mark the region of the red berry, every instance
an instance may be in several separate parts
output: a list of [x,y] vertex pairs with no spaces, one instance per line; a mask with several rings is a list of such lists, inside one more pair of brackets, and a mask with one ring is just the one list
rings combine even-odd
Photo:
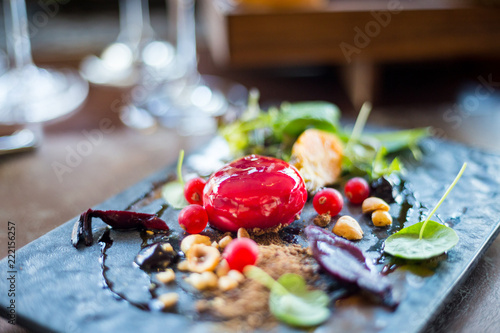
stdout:
[[356,177],[349,180],[346,184],[344,188],[344,192],[349,201],[354,204],[361,204],[365,199],[369,197],[370,193],[370,188],[368,182],[364,179],[360,177]]
[[203,191],[206,184],[206,181],[203,179],[198,177],[187,181],[184,187],[184,195],[189,204],[194,204],[203,205]]
[[237,271],[243,272],[243,269],[248,265],[254,265],[258,259],[259,249],[257,243],[251,239],[247,238],[238,238],[231,241],[226,247],[224,251],[223,256],[226,260],[228,264],[230,269],[239,270]]
[[204,230],[208,223],[208,216],[205,209],[199,205],[190,205],[183,208],[179,214],[178,219],[179,224],[187,233],[192,234],[197,234]]
[[316,193],[313,199],[313,206],[318,214],[324,214],[328,213],[330,216],[334,216],[340,213],[343,207],[343,198],[340,192],[332,188],[326,188],[321,190]]

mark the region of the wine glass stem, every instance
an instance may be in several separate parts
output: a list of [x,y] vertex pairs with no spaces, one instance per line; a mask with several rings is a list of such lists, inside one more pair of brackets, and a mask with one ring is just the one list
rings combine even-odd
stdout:
[[196,45],[195,18],[195,13],[194,0],[178,0],[177,11],[177,55],[178,59],[181,59],[186,67],[186,78],[188,82],[194,82],[198,79],[198,75]]
[[119,7],[120,5],[120,28],[122,37],[125,43],[135,50],[139,48],[142,41],[151,37],[152,33],[152,29],[150,25],[149,9],[148,0],[120,0]]
[[4,9],[6,20],[6,31],[8,52],[10,60],[13,64],[13,68],[23,68],[30,65],[33,65],[30,40],[28,30],[28,21],[25,0],[11,0],[3,2],[5,3]]

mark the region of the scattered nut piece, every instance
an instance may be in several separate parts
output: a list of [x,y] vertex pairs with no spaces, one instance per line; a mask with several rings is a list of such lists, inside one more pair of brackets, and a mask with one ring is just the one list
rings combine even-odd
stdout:
[[219,263],[216,269],[216,273],[218,277],[224,276],[227,275],[230,270],[229,266],[226,260],[224,259],[222,259]]
[[241,283],[245,280],[245,276],[240,272],[236,270],[230,270],[227,275],[229,277],[235,280],[236,282]]
[[163,243],[161,246],[162,249],[167,252],[174,252],[174,250],[171,244],[169,243]]
[[331,218],[330,214],[326,213],[324,214],[318,215],[313,219],[313,223],[318,226],[321,227],[325,227],[331,222]]
[[370,213],[377,210],[388,211],[389,211],[390,208],[388,204],[383,200],[379,198],[375,197],[370,197],[366,199],[365,199],[362,204],[362,212],[363,214]]
[[201,274],[197,273],[192,273],[186,278],[186,282],[187,282],[193,286],[195,288],[199,290],[205,290],[207,286],[206,287],[206,282],[201,278]]
[[226,236],[224,237],[220,240],[218,244],[219,244],[220,249],[223,249],[233,240],[231,236]]
[[195,235],[190,235],[184,238],[181,243],[181,251],[182,251],[187,255],[188,252],[191,247],[196,244],[204,244],[210,246],[211,244],[210,237],[197,234],[193,234]]
[[159,296],[158,295],[158,300],[162,303],[164,308],[170,308],[177,304],[179,297],[180,296],[176,293],[172,292],[173,293],[166,293]]
[[167,269],[166,271],[156,274],[156,278],[161,282],[165,284],[169,283],[175,280],[175,274],[173,270],[171,269]]
[[218,283],[218,288],[222,291],[227,291],[233,289],[234,289],[238,286],[238,282],[232,278],[228,276],[223,276],[219,278]]
[[372,213],[372,221],[375,226],[380,227],[387,226],[392,224],[392,216],[387,211],[377,210]]
[[179,263],[177,267],[180,271],[189,271],[189,267],[188,262],[187,260],[184,260],[180,262]]
[[342,216],[336,223],[332,231],[337,235],[341,237],[345,238],[349,240],[360,240],[363,236],[363,232],[358,222],[353,218],[349,216]]
[[218,284],[218,278],[215,273],[210,271],[206,271],[206,272],[201,273],[201,277],[205,282],[207,288],[209,289],[216,288]]
[[215,307],[222,307],[226,305],[226,301],[221,297],[215,297],[210,303]]
[[200,291],[217,287],[218,283],[218,279],[214,272],[204,272],[202,273],[192,273],[186,280],[187,282]]
[[209,245],[201,244],[194,244],[190,249],[187,254],[188,267],[190,271],[200,273],[208,271],[213,271],[219,263],[220,259],[220,254],[219,250]]
[[250,236],[248,232],[245,228],[239,228],[237,232],[237,238],[250,238]]

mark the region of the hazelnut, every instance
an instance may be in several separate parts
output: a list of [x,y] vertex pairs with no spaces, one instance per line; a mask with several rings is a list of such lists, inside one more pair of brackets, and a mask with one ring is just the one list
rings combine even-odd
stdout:
[[245,276],[240,272],[236,270],[230,270],[227,275],[229,277],[235,280],[236,282],[241,283],[245,280]]
[[226,236],[224,237],[218,242],[220,249],[223,249],[233,240],[231,236]]
[[219,263],[215,271],[218,277],[224,276],[227,275],[230,270],[229,266],[226,260],[224,259],[222,259]]
[[248,232],[245,228],[239,228],[237,232],[237,238],[251,238]]
[[182,251],[187,255],[188,252],[191,247],[196,244],[204,244],[210,246],[211,244],[210,238],[207,236],[205,236],[197,234],[193,234],[186,237],[182,240],[181,245],[181,251]]
[[190,271],[200,273],[207,271],[213,271],[216,267],[220,260],[220,252],[215,248],[209,245],[201,244],[194,244],[187,253],[187,257],[188,267]]
[[337,235],[341,237],[345,238],[349,240],[360,240],[363,236],[363,232],[358,222],[353,218],[349,216],[342,216],[336,223],[332,231]]
[[362,212],[363,214],[370,213],[377,210],[388,211],[389,211],[390,208],[388,204],[383,200],[379,198],[375,197],[370,197],[366,199],[365,199],[362,204]]
[[372,221],[375,226],[380,227],[387,226],[392,224],[392,216],[388,213],[390,212],[379,210],[377,210],[372,213]]
[[223,276],[219,278],[218,284],[218,288],[222,291],[227,291],[235,288],[238,286],[238,282],[232,278],[228,276]]
[[158,295],[158,300],[163,304],[163,308],[170,308],[177,304],[179,297],[180,296],[176,293],[172,293],[174,292],[170,293],[166,293],[159,296]]
[[175,274],[173,270],[171,269],[167,269],[166,271],[156,274],[156,276],[157,280],[165,284],[169,283],[175,280]]

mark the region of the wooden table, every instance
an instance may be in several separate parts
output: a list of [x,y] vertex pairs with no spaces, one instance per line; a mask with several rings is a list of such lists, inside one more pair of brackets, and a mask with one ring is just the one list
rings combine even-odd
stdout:
[[[45,127],[45,138],[39,149],[34,152],[0,158],[0,219],[2,226],[0,230],[0,258],[6,255],[6,239],[7,221],[14,221],[16,225],[16,245],[18,249],[90,207],[123,190],[155,171],[175,161],[180,148],[190,150],[204,142],[203,138],[191,137],[179,137],[173,130],[159,129],[153,133],[143,133],[124,127],[112,109],[113,102],[127,96],[127,92],[112,88],[91,86],[88,100],[80,111],[68,118]],[[375,123],[407,127],[433,124],[449,138],[459,140],[486,149],[499,151],[499,137],[487,137],[483,129],[483,138],[468,137],[470,121],[465,121],[457,128],[453,128],[455,124],[444,121],[443,114],[449,110],[460,83],[470,78],[477,84],[476,76],[492,74],[494,81],[500,81],[500,72],[490,64],[481,65],[464,63],[442,64],[411,65],[409,69],[387,68],[387,94],[380,96],[370,120]],[[497,239],[449,304],[429,328],[428,332],[492,332],[500,326],[500,239]],[[203,72],[229,76],[248,86],[256,86],[261,88],[263,103],[290,100],[323,99],[333,101],[339,105],[347,117],[353,118],[354,112],[345,93],[342,89],[335,68],[294,69],[285,72],[235,71],[229,72],[216,69],[206,56],[201,56],[201,67]],[[91,151],[72,167],[70,172],[62,174],[60,182],[53,168],[53,162],[63,163],[81,142],[89,141],[85,131],[92,133],[99,128],[99,122],[105,118],[111,119],[114,126],[113,130],[95,138]],[[0,332],[26,332],[19,327],[10,326],[3,318],[0,322]],[[428,83],[430,77],[436,79]]]

